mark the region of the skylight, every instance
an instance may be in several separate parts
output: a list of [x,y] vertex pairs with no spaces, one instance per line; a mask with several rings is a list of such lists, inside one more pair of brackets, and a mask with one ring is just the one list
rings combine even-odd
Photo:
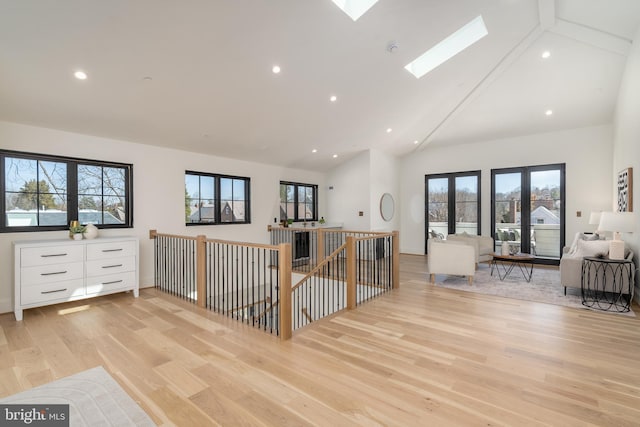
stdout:
[[481,15],[474,19],[420,56],[404,67],[418,79],[473,44],[488,34],[487,30]]
[[355,21],[359,18],[371,8],[379,0],[332,0],[339,8]]

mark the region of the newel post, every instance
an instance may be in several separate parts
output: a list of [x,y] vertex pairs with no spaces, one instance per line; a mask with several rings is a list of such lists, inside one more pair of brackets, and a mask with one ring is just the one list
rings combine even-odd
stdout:
[[357,254],[356,247],[356,240],[354,236],[347,236],[346,241],[347,257],[346,261],[347,275],[347,289],[346,293],[347,301],[347,309],[353,309],[357,306],[356,297],[356,261]]
[[392,234],[393,235],[392,248],[393,253],[392,257],[393,261],[392,270],[392,288],[395,289],[399,288],[400,282],[400,252],[399,231],[395,230]]
[[292,334],[292,300],[291,296],[292,290],[292,285],[291,281],[292,275],[292,251],[290,243],[283,243],[279,245],[279,259],[278,261],[280,281],[279,298],[279,332],[281,340],[287,340],[291,338]]
[[206,307],[206,236],[202,235],[198,235],[196,239],[196,265],[197,273],[196,277],[197,295],[197,305],[200,307]]
[[317,258],[316,265],[321,263],[325,258],[325,233],[324,229],[320,228],[318,228],[316,233],[317,243],[316,250],[317,248]]

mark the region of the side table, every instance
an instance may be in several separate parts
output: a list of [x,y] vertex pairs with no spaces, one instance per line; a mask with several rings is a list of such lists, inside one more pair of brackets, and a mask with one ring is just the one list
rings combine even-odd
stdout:
[[499,253],[494,253],[491,263],[491,268],[490,275],[493,276],[494,268],[497,272],[500,279],[502,282],[513,270],[515,266],[519,267],[523,277],[528,282],[530,282],[532,277],[534,256],[524,253],[520,253],[512,255],[503,255]]
[[584,257],[582,264],[581,289],[582,301],[582,305],[592,308],[608,311],[626,312],[630,311],[630,305],[632,297],[633,275],[635,266],[632,261],[624,259],[622,260],[614,260],[606,258]]

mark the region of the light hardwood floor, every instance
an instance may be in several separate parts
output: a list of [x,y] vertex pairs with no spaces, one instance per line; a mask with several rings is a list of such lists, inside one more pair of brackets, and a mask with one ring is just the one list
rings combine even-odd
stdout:
[[350,311],[335,315],[295,333],[292,340],[284,342],[151,289],[142,290],[140,299],[124,294],[24,311],[24,321],[17,324],[12,314],[0,314],[0,396],[6,396],[101,364],[159,425],[341,426],[554,425],[640,426],[640,318],[629,317],[435,288],[427,283],[425,257],[406,255],[401,256],[401,288]]

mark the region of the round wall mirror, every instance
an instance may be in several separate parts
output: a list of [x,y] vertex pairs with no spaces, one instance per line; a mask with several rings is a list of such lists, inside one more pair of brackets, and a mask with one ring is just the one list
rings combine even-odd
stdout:
[[382,217],[385,221],[389,221],[393,218],[395,206],[394,205],[394,200],[391,194],[387,193],[384,193],[381,198],[380,203],[380,212]]

